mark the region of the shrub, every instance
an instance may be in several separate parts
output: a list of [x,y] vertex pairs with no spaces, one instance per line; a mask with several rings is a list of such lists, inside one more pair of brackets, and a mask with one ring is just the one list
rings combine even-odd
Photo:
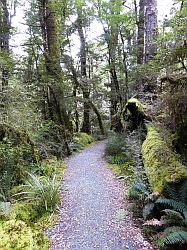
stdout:
[[108,156],[113,156],[120,155],[125,151],[126,143],[124,138],[123,135],[118,135],[116,134],[112,136],[108,139],[105,150],[105,154]]
[[86,133],[80,132],[78,134],[77,132],[74,136],[72,144],[70,145],[71,149],[75,151],[83,148],[95,142],[94,138]]
[[30,164],[30,166],[28,168],[28,172],[30,172],[36,175],[41,176],[51,177],[55,174],[63,174],[64,170],[65,172],[65,167],[62,162],[61,160],[57,160],[56,157],[54,157],[52,158],[43,160],[43,161],[36,164]]
[[[56,124],[52,121],[48,120],[40,125],[37,129],[37,130],[33,135],[33,139],[37,146],[37,148],[42,159],[44,159],[48,158],[52,156],[56,156],[57,158],[61,158],[65,156],[67,154],[66,149],[64,134],[64,130],[62,125],[58,125]],[[70,142],[71,137],[72,137],[70,133],[66,133],[66,140]]]

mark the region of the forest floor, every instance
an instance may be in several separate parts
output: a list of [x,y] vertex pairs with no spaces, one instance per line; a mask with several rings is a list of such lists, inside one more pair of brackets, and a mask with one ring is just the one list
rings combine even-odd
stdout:
[[95,249],[106,250],[121,250],[125,249],[136,250],[144,250],[155,249],[153,245],[152,247],[143,237],[139,228],[136,227],[132,218],[132,213],[128,210],[127,189],[114,175],[107,167],[104,158],[104,154],[105,142],[99,142],[70,157],[66,161],[67,167],[67,171],[64,178],[64,190],[61,195],[62,201],[59,211],[59,216],[58,223],[51,229],[47,233],[52,242],[51,249],[62,250],[91,250]]

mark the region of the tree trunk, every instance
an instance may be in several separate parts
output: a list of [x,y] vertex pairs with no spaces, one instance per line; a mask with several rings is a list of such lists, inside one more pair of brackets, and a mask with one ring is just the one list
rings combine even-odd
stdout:
[[137,64],[143,64],[144,54],[144,23],[145,23],[144,19],[145,11],[144,12],[145,6],[145,0],[140,0],[139,3],[139,17],[137,25],[138,27],[137,46],[138,44],[137,55]]
[[[119,28],[117,23],[113,23],[111,22],[110,24],[109,31],[107,31],[105,30],[106,37],[107,35],[109,37],[108,42],[108,47],[109,59],[108,57],[109,68],[111,83],[111,90],[110,97],[111,105],[110,109],[111,121],[111,129],[112,129],[116,130],[115,126],[116,122],[114,124],[113,122],[113,118],[114,116],[116,120],[116,115],[118,112],[118,108],[122,109],[122,101],[119,84],[116,68],[116,56],[118,45]],[[117,10],[117,14],[112,8],[111,11],[111,15],[119,14]],[[111,4],[115,6],[116,4],[117,3],[113,0],[110,0]]]
[[68,116],[66,109],[66,105],[64,97],[63,80],[63,74],[61,69],[60,60],[60,54],[61,56],[60,50],[59,37],[56,20],[55,13],[53,9],[51,0],[39,0],[40,8],[39,6],[40,12],[40,18],[41,28],[43,40],[44,53],[45,59],[46,71],[48,75],[52,80],[52,83],[49,83],[48,90],[48,96],[49,112],[52,119],[62,124],[67,129],[71,131],[72,129],[72,125]]
[[[77,75],[78,75],[73,65],[73,60],[70,56],[66,55],[65,57],[65,61],[68,68],[71,72],[72,74],[72,78],[74,82],[74,88],[73,97],[77,99],[75,92],[75,88],[76,90],[78,86],[79,87],[83,90],[82,91],[84,90],[84,86],[78,81]],[[100,130],[102,135],[104,135],[104,129],[101,116],[97,108],[94,104],[90,99],[91,98],[86,98],[87,99],[83,100],[85,104],[86,102],[87,104],[87,108],[89,105],[89,109],[92,109],[95,113],[97,117]],[[76,109],[76,113],[79,118],[79,116],[77,110]],[[77,133],[79,130],[80,129],[77,129]],[[77,102],[77,100],[74,101]],[[76,128],[78,127],[77,125]],[[77,122],[77,119],[76,120]]]
[[60,60],[61,53],[60,48],[59,35],[58,33],[56,19],[52,4],[52,0],[39,0],[39,15],[40,19],[41,29],[43,40],[44,53],[46,70],[47,74],[49,78],[49,83],[47,89],[47,97],[49,113],[53,121],[58,123],[62,125],[64,141],[65,146],[68,154],[70,154],[70,150],[68,144],[67,131],[72,131],[72,124],[67,113],[65,99],[64,100],[63,78],[63,74],[61,69]]
[[[0,0],[0,9],[2,9],[2,15],[0,18],[0,42],[1,50],[7,57],[9,54],[9,49],[10,31],[10,17],[7,5],[7,1],[5,0]],[[2,90],[8,86],[9,72],[8,67],[4,66],[2,69]]]
[[99,125],[100,130],[102,135],[104,135],[105,134],[102,120],[101,116],[97,108],[93,103],[94,102],[89,101],[89,104],[92,109],[95,113],[97,117]]
[[153,59],[156,54],[157,50],[156,40],[157,36],[157,0],[146,0],[146,4],[145,19],[145,63],[149,62],[152,58]]
[[[77,28],[80,40],[81,45],[80,48],[80,54],[81,72],[81,76],[86,79],[87,77],[86,67],[87,65],[86,56],[87,58],[86,47],[86,42],[84,33],[83,28],[83,24],[82,9],[78,9],[77,12],[78,10]],[[86,86],[86,83],[83,88],[82,87],[84,103],[83,122],[82,126],[81,131],[89,134],[91,133],[90,116],[90,106],[88,105],[88,101],[90,97],[90,90],[89,86]]]

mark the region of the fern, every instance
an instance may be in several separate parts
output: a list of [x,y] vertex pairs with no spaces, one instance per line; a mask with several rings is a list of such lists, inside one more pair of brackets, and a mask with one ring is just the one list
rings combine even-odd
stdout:
[[106,157],[107,161],[112,164],[122,165],[123,164],[127,161],[127,157],[126,154],[121,154],[119,155],[111,156],[111,155]]
[[180,200],[186,204],[187,202],[187,181],[185,180],[182,184],[179,190],[180,198]]
[[171,199],[169,199],[159,198],[156,202],[156,204],[161,204],[166,205],[173,208],[175,210],[179,212],[184,216],[185,222],[187,225],[187,205],[185,203],[181,202]]
[[163,217],[164,223],[167,225],[181,225],[185,224],[184,221],[184,219],[180,212],[178,212],[174,210],[169,209],[166,209],[162,211],[166,214]]
[[157,244],[162,248],[163,248],[169,245],[182,245],[187,243],[187,231],[178,230],[180,231],[173,232],[168,235],[161,238],[157,241]]
[[143,209],[143,217],[145,220],[149,218],[152,213],[155,206],[155,204],[153,203],[149,203],[145,205]]
[[182,182],[175,186],[169,185],[166,186],[165,190],[169,197],[172,199],[186,203],[187,203],[187,182],[186,180]]

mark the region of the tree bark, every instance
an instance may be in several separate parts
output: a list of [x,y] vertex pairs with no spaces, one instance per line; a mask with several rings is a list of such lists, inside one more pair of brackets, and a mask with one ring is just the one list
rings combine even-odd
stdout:
[[[67,129],[71,131],[72,129],[72,125],[70,121],[69,117],[67,113],[65,99],[64,100],[63,78],[63,74],[61,69],[60,60],[61,51],[60,50],[59,35],[58,33],[55,12],[53,9],[51,0],[39,0],[40,19],[43,42],[45,61],[47,75],[52,79],[52,83],[49,83],[48,90],[47,98],[49,106],[49,113],[52,119],[62,124]],[[58,109],[54,108],[58,105]]]
[[144,56],[144,28],[145,20],[144,22],[145,8],[145,0],[140,0],[139,3],[139,16],[137,25],[138,27],[137,46],[138,44],[137,53],[137,64],[143,64],[144,60],[143,62]]
[[[81,45],[80,48],[80,54],[81,72],[81,76],[86,79],[87,77],[87,72],[86,68],[87,64],[86,56],[87,58],[86,47],[86,41],[83,29],[83,20],[82,9],[77,9],[78,15],[77,24],[77,28]],[[84,103],[83,105],[84,107],[83,116],[83,122],[82,126],[81,131],[89,134],[91,133],[90,116],[90,106],[88,105],[88,101],[90,97],[90,90],[89,86],[85,84],[84,87],[83,89],[82,87]]]
[[[2,10],[2,14],[0,22],[0,42],[1,50],[4,54],[5,52],[5,56],[9,56],[9,48],[10,32],[10,28],[11,26],[10,21],[10,17],[7,5],[7,0],[0,0],[0,7]],[[9,75],[9,71],[7,67],[3,67],[2,72],[2,90],[6,88],[8,85]]]
[[62,125],[64,141],[65,146],[68,154],[71,153],[69,148],[67,135],[67,131],[72,131],[72,124],[69,117],[67,113],[66,105],[64,96],[63,81],[63,75],[60,63],[60,57],[61,55],[59,37],[55,14],[52,4],[52,0],[38,0],[39,6],[39,15],[40,19],[41,29],[43,40],[44,53],[46,70],[47,74],[49,78],[49,83],[47,87],[47,97],[49,113],[52,120]]
[[146,0],[146,4],[145,19],[145,63],[149,62],[152,58],[153,59],[156,54],[157,50],[156,40],[157,36],[157,0]]

